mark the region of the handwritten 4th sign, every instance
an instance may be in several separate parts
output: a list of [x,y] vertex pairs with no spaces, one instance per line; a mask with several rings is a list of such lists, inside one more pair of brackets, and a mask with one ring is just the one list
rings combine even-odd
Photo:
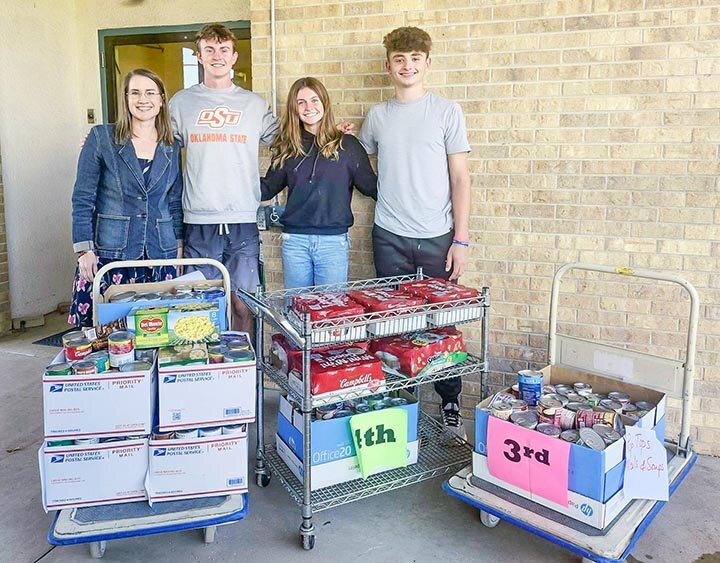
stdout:
[[565,507],[568,505],[568,470],[570,443],[501,420],[491,416],[488,421],[487,440],[488,469],[490,474],[522,489]]

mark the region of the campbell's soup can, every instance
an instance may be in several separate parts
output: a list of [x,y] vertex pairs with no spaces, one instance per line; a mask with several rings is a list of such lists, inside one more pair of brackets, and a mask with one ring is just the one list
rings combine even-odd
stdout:
[[533,406],[537,405],[537,401],[543,395],[543,385],[544,377],[541,371],[534,370],[522,370],[518,372],[519,399],[524,400],[528,405]]
[[135,361],[134,346],[135,339],[133,333],[128,331],[115,331],[108,336],[108,349],[110,366],[118,368],[123,365]]
[[67,343],[73,340],[80,338],[85,338],[84,332],[80,330],[75,330],[66,333],[62,335],[62,343],[64,348]]
[[84,337],[80,337],[68,341],[64,346],[66,358],[69,361],[75,361],[82,360],[92,352],[92,341]]

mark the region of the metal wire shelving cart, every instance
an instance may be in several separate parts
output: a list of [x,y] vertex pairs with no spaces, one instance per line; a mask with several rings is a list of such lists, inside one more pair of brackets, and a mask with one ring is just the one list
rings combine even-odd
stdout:
[[[487,387],[488,313],[490,302],[490,289],[484,286],[477,297],[331,319],[312,321],[309,314],[298,315],[289,306],[292,295],[377,288],[395,289],[402,283],[426,278],[419,269],[416,275],[381,278],[337,284],[268,292],[258,289],[255,296],[240,290],[239,295],[256,316],[256,348],[258,357],[256,482],[262,488],[269,484],[271,475],[275,475],[301,509],[300,541],[305,550],[313,549],[315,541],[314,513],[456,471],[469,462],[472,449],[470,445],[444,429],[436,420],[421,411],[418,424],[419,451],[417,463],[402,468],[311,491],[311,412],[317,407],[367,396],[375,392],[366,388],[352,388],[316,397],[311,394],[310,379],[310,355],[313,348],[418,331],[418,327],[442,327],[477,321],[481,323],[480,356],[471,355],[462,363],[433,373],[411,378],[385,372],[386,391],[405,389],[416,391],[419,385],[480,372],[483,393]],[[302,408],[304,433],[303,480],[298,480],[280,457],[274,444],[264,442],[263,386],[265,375]],[[290,384],[288,375],[273,367],[264,355],[264,328],[266,324],[279,331],[302,351],[302,389]]]

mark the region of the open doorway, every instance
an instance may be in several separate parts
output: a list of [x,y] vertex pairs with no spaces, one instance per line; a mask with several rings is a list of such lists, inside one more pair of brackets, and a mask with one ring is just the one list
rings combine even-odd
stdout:
[[[146,68],[155,72],[164,80],[169,98],[178,91],[202,81],[202,67],[198,63],[195,54],[195,33],[203,26],[199,25],[188,25],[169,28],[142,28],[103,30],[99,32],[103,90],[103,113],[106,123],[113,123],[117,120],[118,103],[122,94],[122,80],[129,71],[135,68]],[[233,83],[248,90],[252,90],[252,72],[249,22],[227,22],[223,24],[231,29],[237,38],[236,46],[239,56],[234,66]]]

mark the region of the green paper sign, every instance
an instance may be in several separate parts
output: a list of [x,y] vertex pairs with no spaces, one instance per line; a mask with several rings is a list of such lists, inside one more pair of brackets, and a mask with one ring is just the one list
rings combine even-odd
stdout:
[[406,466],[407,462],[407,434],[408,414],[406,410],[401,408],[391,408],[352,416],[349,421],[361,473],[366,480],[372,473]]

